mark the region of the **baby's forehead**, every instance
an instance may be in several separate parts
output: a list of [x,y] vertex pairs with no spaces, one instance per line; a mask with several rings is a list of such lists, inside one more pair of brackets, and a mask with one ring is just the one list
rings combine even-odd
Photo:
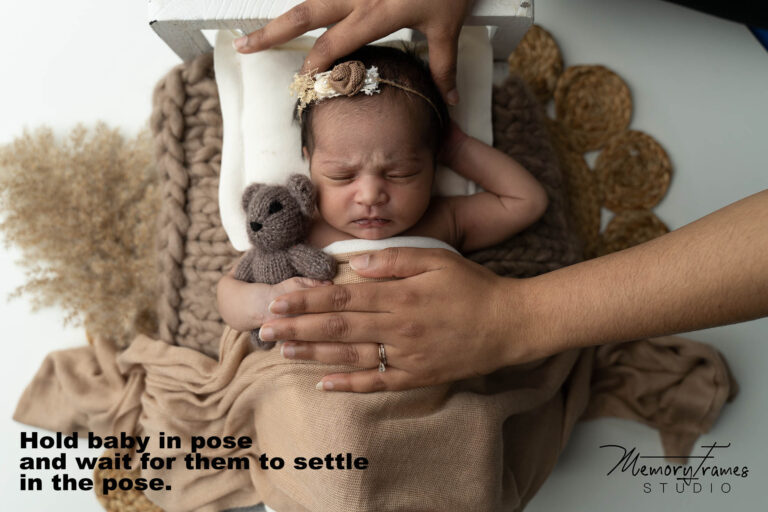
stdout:
[[393,158],[403,158],[403,155],[419,153],[428,145],[425,133],[428,129],[427,124],[418,111],[400,98],[393,99],[377,95],[354,101],[344,98],[330,100],[318,106],[311,119],[311,129],[315,150],[321,149],[327,152],[346,152],[354,150],[360,145],[380,147]]
[[397,118],[420,130],[427,130],[430,113],[418,98],[414,98],[392,88],[388,88],[378,93],[370,95],[359,95],[349,98],[334,98],[321,102],[314,107],[315,111],[312,117],[312,130],[316,132],[323,127],[323,124],[337,123],[368,124],[377,123],[385,119]]

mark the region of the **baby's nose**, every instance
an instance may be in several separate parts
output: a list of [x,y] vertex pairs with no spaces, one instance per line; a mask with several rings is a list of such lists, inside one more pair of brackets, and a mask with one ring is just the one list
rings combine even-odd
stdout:
[[383,182],[377,177],[368,176],[359,180],[358,197],[358,201],[362,204],[371,206],[385,203],[387,199],[386,191]]

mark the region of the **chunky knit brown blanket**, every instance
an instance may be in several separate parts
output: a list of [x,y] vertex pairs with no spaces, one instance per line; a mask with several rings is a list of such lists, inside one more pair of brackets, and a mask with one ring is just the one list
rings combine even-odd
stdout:
[[[173,471],[162,474],[174,489],[148,495],[165,509],[215,511],[264,501],[280,512],[312,510],[520,510],[532,498],[552,470],[577,421],[606,415],[639,420],[659,430],[666,455],[687,455],[700,434],[707,432],[736,388],[720,353],[706,345],[680,338],[666,337],[571,351],[454,384],[401,392],[360,395],[317,392],[313,386],[318,376],[334,369],[307,362],[286,362],[277,352],[248,354],[247,336],[223,328],[215,308],[215,282],[236,258],[218,222],[216,190],[221,144],[221,126],[210,55],[172,70],[156,89],[153,126],[158,144],[158,160],[165,175],[161,238],[161,265],[164,271],[158,340],[140,335],[123,354],[100,338],[92,346],[50,354],[21,399],[15,417],[18,421],[54,430],[91,430],[103,435],[124,431],[135,435],[177,432],[185,437],[196,433],[249,435],[256,440],[256,447],[226,452],[230,456],[243,455],[252,458],[251,471]],[[529,277],[580,261],[580,246],[569,230],[565,188],[556,157],[545,131],[539,107],[519,78],[511,77],[494,94],[494,136],[496,145],[519,161],[537,177],[550,195],[550,208],[540,222],[500,246],[472,254],[470,258],[505,276]],[[348,451],[372,458],[366,471],[305,473],[261,470],[254,459],[261,452],[290,458]]]

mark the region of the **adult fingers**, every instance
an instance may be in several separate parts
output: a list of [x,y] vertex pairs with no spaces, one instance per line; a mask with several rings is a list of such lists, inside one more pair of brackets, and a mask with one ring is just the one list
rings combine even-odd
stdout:
[[452,252],[444,249],[427,249],[395,247],[356,256],[350,260],[350,265],[354,271],[364,277],[375,278],[403,278],[441,269],[455,261],[459,256]]
[[395,368],[389,368],[384,372],[380,372],[376,369],[357,371],[346,373],[328,375],[322,378],[316,387],[325,391],[344,391],[357,392],[396,391],[416,387],[411,381],[413,380],[412,375],[402,370]]
[[305,73],[315,70],[322,71],[326,69],[337,59],[348,54],[370,42],[390,34],[398,27],[391,24],[381,12],[372,12],[366,17],[363,11],[353,11],[343,19],[320,36],[315,43],[305,59],[301,71]]
[[389,312],[386,290],[387,283],[360,283],[354,284],[316,287],[312,289],[298,289],[278,296],[268,305],[268,311],[273,314],[286,315],[295,314],[351,311],[362,312]]
[[[419,299],[418,293],[398,282],[374,282],[348,285],[322,287],[304,290],[299,290],[279,296],[269,304],[268,310],[273,314],[294,314],[350,311],[367,312],[390,312],[393,305],[400,307],[414,307]],[[408,277],[443,268],[454,260],[457,256],[449,251],[438,249],[392,248],[357,256],[349,262],[355,271],[362,276],[376,278]]]
[[287,341],[281,345],[281,355],[287,359],[308,360],[329,364],[337,364],[353,366],[368,369],[377,367],[379,363],[378,344],[372,343],[332,343],[328,342],[308,343],[302,343]]
[[387,322],[394,322],[390,315],[383,313],[349,313],[345,312],[308,315],[302,315],[290,318],[278,318],[267,322],[260,327],[259,336],[262,341],[292,340],[314,342],[339,341],[348,343],[353,342],[377,342],[377,339],[371,339],[379,333],[383,333],[388,327]]
[[286,280],[281,283],[281,293],[285,293],[296,290],[303,289],[313,288],[332,285],[332,281],[324,281],[303,277],[294,277]]
[[260,29],[238,39],[234,43],[236,50],[242,53],[251,53],[264,50],[289,41],[311,30],[325,27],[342,19],[350,13],[353,7],[350,1],[342,1],[328,2],[320,0],[307,0],[292,8],[276,18]]
[[[294,277],[286,280],[273,286],[270,296],[267,300],[272,300],[277,296],[297,290],[317,288],[318,287],[326,287],[332,285],[332,281],[321,281],[303,277]],[[258,311],[259,318],[254,320],[254,326],[259,326],[273,319],[280,317],[280,314],[269,311],[268,306],[265,312]],[[265,303],[264,299],[257,300],[258,308],[264,308]],[[257,291],[264,285],[258,284]],[[255,286],[251,284],[247,286]]]
[[432,76],[444,99],[450,105],[456,105],[459,101],[459,96],[456,87],[457,58],[458,44],[458,37],[457,32],[447,32],[443,31],[438,34],[427,32],[427,37],[429,56],[429,65]]

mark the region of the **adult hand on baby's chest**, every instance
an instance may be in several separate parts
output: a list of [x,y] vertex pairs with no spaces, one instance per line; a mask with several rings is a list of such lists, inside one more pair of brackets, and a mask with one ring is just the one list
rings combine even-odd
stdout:
[[[296,340],[282,344],[284,357],[355,366],[361,371],[325,376],[320,385],[324,389],[364,392],[383,390],[400,390],[448,382],[489,373],[509,363],[511,339],[526,340],[523,325],[515,325],[511,311],[520,310],[514,302],[522,293],[510,293],[510,285],[521,286],[522,281],[501,278],[483,267],[446,250],[396,248],[372,253],[366,270],[361,269],[361,261],[353,258],[352,262],[363,277],[402,277],[397,280],[303,290],[279,297],[271,305],[271,312],[298,316],[270,321],[262,327],[262,338],[267,339]],[[530,361],[538,356],[523,342],[514,345],[516,362]],[[383,355],[386,361],[386,371],[377,371]]]

